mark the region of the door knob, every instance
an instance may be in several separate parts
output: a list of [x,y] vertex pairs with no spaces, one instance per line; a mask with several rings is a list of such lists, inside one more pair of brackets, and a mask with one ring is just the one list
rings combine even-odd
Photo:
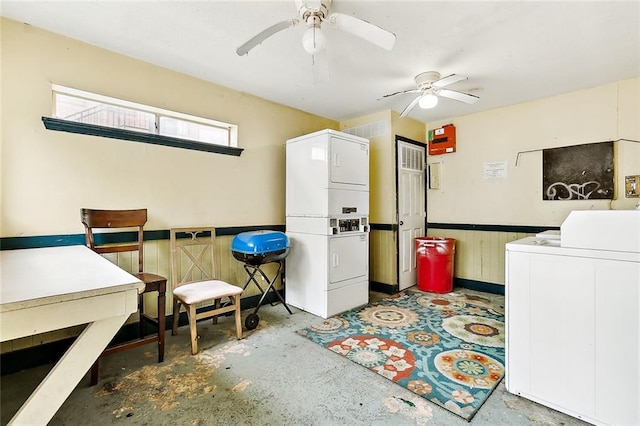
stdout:
[[400,221],[399,224],[401,226],[405,223],[402,221]]

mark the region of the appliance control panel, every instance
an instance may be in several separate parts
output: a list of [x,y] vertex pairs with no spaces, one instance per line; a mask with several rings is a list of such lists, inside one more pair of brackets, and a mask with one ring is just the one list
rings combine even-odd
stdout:
[[329,221],[329,225],[331,229],[331,233],[334,235],[339,234],[357,232],[369,232],[368,217],[360,217],[356,218],[350,217],[348,218],[331,218]]

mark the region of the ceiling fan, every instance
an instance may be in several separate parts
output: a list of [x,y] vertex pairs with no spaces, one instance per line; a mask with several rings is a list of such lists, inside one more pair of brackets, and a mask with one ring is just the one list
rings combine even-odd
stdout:
[[326,44],[325,36],[321,28],[322,22],[327,21],[337,29],[348,32],[387,50],[391,50],[395,43],[396,35],[373,24],[355,17],[339,13],[329,13],[331,0],[296,0],[296,3],[299,19],[290,19],[275,24],[267,28],[239,47],[235,52],[240,56],[246,55],[252,49],[271,36],[285,29],[293,27],[302,22],[307,26],[302,38],[303,47],[309,54],[314,55],[324,49]]
[[406,117],[417,104],[424,109],[434,108],[438,102],[438,97],[444,97],[470,104],[474,103],[480,98],[474,95],[443,88],[444,87],[457,82],[468,79],[466,77],[454,74],[441,78],[439,73],[434,71],[429,71],[417,75],[415,78],[417,89],[412,89],[393,93],[383,96],[382,99],[405,93],[419,93],[419,95],[410,102],[401,113],[399,117]]

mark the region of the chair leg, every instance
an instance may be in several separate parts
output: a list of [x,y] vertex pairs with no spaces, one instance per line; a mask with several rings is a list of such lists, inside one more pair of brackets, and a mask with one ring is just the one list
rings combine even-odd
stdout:
[[198,352],[197,340],[198,336],[197,337],[196,318],[196,305],[187,305],[187,309],[189,320],[190,329],[191,343],[192,355],[196,355]]
[[177,335],[177,332],[179,323],[179,319],[180,303],[178,299],[174,297],[173,300],[173,317],[172,334],[173,336]]
[[235,314],[236,330],[237,338],[238,340],[242,339],[242,331],[241,310],[240,295],[236,295],[233,299],[233,302],[235,306]]
[[[220,308],[221,304],[221,298],[220,300],[219,298],[214,300],[214,309],[217,310]],[[212,318],[212,322],[213,324],[217,324],[218,322],[218,315],[214,315]]]
[[158,307],[157,309],[158,313],[158,362],[160,363],[164,361],[165,343],[166,319],[166,300],[165,291],[158,291],[158,301],[157,299]]

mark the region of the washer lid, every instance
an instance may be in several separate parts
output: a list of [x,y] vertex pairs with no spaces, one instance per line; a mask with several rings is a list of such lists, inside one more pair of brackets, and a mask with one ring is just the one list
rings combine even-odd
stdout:
[[564,247],[640,253],[640,211],[632,210],[609,210],[595,211],[590,210],[586,211],[572,211],[561,226],[561,246]]

